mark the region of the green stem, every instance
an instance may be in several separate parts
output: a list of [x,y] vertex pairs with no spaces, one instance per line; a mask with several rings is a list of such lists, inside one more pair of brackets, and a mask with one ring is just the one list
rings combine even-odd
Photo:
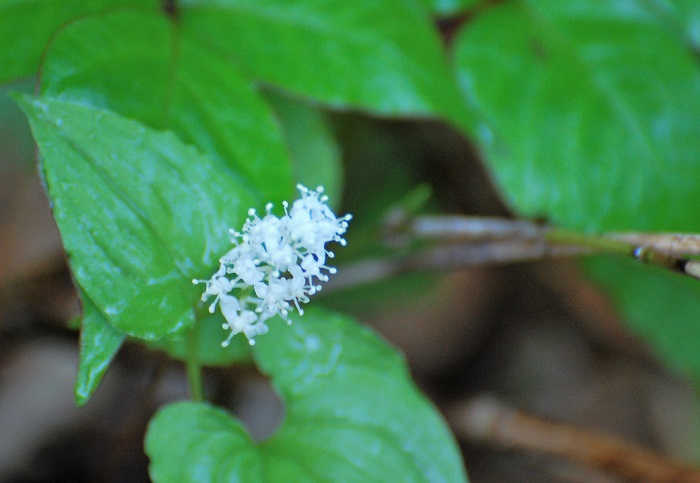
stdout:
[[557,228],[551,228],[546,231],[544,236],[546,241],[553,244],[568,245],[583,247],[588,248],[596,252],[607,254],[613,254],[631,256],[635,256],[636,247],[626,242],[610,238],[603,235],[593,235]]
[[196,329],[194,327],[189,333],[187,337],[187,346],[186,369],[188,383],[192,400],[196,402],[200,402],[204,401],[204,395],[202,377],[202,371],[198,356],[198,337]]

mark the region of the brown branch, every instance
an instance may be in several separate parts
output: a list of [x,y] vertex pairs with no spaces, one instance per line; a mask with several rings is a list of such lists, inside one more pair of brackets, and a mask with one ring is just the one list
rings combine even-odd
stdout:
[[642,481],[652,483],[700,483],[700,470],[654,453],[647,449],[626,442],[618,438],[578,428],[571,425],[545,421],[505,406],[492,397],[482,396],[452,407],[447,412],[447,417],[457,437],[465,441],[489,444],[506,449],[525,451],[564,458],[587,467],[623,478],[628,481]]
[[537,260],[553,257],[566,257],[591,253],[586,247],[552,245],[538,240],[522,239],[498,240],[469,244],[447,244],[435,246],[419,252],[395,258],[374,259],[357,262],[340,267],[337,274],[324,284],[323,293],[379,281],[403,274],[418,271],[430,271],[453,270],[491,264],[498,264]]
[[700,261],[688,259],[687,255],[700,254],[700,235],[623,233],[592,235],[554,228],[524,220],[513,220],[501,218],[454,216],[418,216],[410,218],[400,213],[393,213],[387,223],[386,243],[397,248],[407,248],[413,240],[435,241],[432,246],[404,256],[363,261],[344,266],[335,277],[324,286],[324,293],[382,280],[408,272],[436,270],[452,270],[488,264],[496,264],[540,260],[545,258],[578,256],[596,253],[629,256],[645,263],[658,266],[700,280]]
[[486,217],[444,216],[419,216],[412,219],[409,226],[409,231],[414,237],[421,238],[456,239],[461,241],[478,240],[511,239],[543,239],[546,227],[528,221]]
[[692,234],[650,233],[613,233],[608,236],[614,239],[626,242],[633,245],[649,247],[657,251],[671,255],[683,256],[684,255],[700,255],[700,235]]
[[[500,218],[456,216],[452,215],[430,216],[415,216],[404,228],[412,237],[442,240],[490,240],[511,238],[554,241],[548,235],[557,230],[547,226],[525,220],[513,220]],[[605,233],[597,236],[593,235],[578,237],[582,240],[600,239],[621,242],[632,248],[641,247],[663,254],[678,257],[683,257],[691,255],[700,255],[700,235],[696,234],[672,233],[644,233],[630,232],[628,233]]]

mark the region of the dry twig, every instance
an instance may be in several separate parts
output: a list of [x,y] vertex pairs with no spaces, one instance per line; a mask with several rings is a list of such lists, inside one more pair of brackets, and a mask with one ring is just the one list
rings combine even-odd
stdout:
[[696,469],[615,437],[584,430],[570,425],[545,421],[505,406],[492,397],[482,396],[452,407],[447,412],[447,417],[456,436],[464,441],[485,443],[507,449],[519,450],[559,457],[626,480],[654,483],[700,483],[700,471]]
[[500,218],[456,216],[418,216],[410,219],[394,212],[387,224],[387,243],[398,248],[407,248],[413,240],[433,241],[431,246],[398,257],[368,260],[345,266],[327,287],[327,291],[378,281],[407,272],[431,270],[451,270],[487,264],[500,264],[557,257],[568,257],[595,254],[612,254],[632,257],[645,263],[655,265],[700,280],[700,261],[689,259],[688,255],[700,254],[700,235],[624,233],[592,235],[554,228],[524,220],[512,220]]

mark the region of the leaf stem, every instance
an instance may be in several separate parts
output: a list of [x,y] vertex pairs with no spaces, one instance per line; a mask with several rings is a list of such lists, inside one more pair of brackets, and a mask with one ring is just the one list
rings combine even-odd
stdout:
[[187,346],[186,369],[187,379],[191,397],[193,401],[198,402],[204,401],[204,395],[202,377],[202,370],[198,356],[198,335],[196,329],[194,328],[187,334]]

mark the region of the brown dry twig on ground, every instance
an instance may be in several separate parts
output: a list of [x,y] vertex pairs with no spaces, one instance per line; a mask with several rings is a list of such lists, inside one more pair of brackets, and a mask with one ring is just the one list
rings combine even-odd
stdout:
[[480,396],[448,408],[446,414],[452,428],[458,438],[470,442],[484,443],[502,448],[559,457],[597,471],[629,481],[640,481],[652,483],[700,483],[700,470],[686,465],[615,437],[578,428],[571,425],[546,421],[505,406],[493,397]]

